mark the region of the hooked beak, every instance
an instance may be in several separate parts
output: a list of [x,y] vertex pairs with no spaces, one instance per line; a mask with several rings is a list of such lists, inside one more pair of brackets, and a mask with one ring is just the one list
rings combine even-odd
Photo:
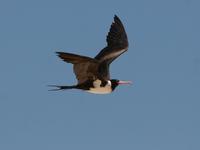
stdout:
[[123,81],[121,80],[117,83],[120,84],[129,84],[130,85],[134,83],[131,81]]

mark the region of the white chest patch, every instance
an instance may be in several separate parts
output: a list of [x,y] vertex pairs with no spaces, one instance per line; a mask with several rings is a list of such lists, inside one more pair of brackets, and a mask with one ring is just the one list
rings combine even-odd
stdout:
[[112,92],[112,91],[111,87],[101,87],[97,88],[89,88],[91,89],[87,91],[87,92],[95,94],[108,94]]
[[111,83],[109,80],[108,83],[103,87],[99,86],[101,85],[101,80],[98,80],[97,78],[97,80],[93,82],[93,86],[95,87],[89,89],[88,91],[87,89],[87,92],[97,94],[108,94],[112,92]]

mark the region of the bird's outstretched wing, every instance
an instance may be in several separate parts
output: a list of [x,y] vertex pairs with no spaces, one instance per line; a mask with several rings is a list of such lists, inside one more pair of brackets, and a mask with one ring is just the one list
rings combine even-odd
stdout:
[[102,62],[106,61],[106,63],[110,64],[111,62],[123,53],[128,49],[128,40],[127,35],[126,33],[123,25],[119,18],[115,15],[114,17],[114,21],[111,26],[110,29],[110,30],[107,36],[107,46],[99,52],[99,54],[94,58]]
[[83,56],[75,54],[63,52],[56,52],[56,53],[58,56],[59,57],[64,61],[68,63],[76,64],[90,61],[93,62],[91,61],[96,61],[94,59],[86,56]]
[[88,80],[95,80],[97,79],[99,75],[98,68],[98,61],[92,58],[85,56],[78,55],[70,53],[60,52],[56,52],[60,58],[64,61],[68,63],[72,63],[73,65],[74,72],[78,81],[78,84],[81,84],[87,81]]
[[128,39],[123,25],[119,18],[115,15],[114,17],[114,21],[111,26],[110,29],[109,33],[108,33],[106,41],[107,41],[107,46],[99,52],[99,54],[94,58],[97,59],[100,63],[99,68],[99,72],[101,75],[105,80],[109,80],[110,78],[109,67],[110,63],[123,53],[128,50]]

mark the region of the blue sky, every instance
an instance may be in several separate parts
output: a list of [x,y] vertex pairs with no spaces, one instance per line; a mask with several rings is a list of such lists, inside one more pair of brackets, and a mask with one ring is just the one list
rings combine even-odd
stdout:
[[[26,1],[22,0],[1,0],[0,5],[0,77],[0,150],[42,150],[46,149],[51,150],[69,150],[93,150],[112,149],[119,150],[123,149],[132,150],[178,150],[199,150],[200,128],[200,47],[199,42],[200,36],[200,22],[199,18],[200,10],[200,1],[196,0],[126,0],[122,1],[106,0],[97,1],[87,0],[83,1],[43,0]],[[114,15],[118,15],[124,24],[128,35],[130,47],[128,52],[124,54],[111,65],[111,74],[113,78],[132,80],[135,83],[131,86],[122,86],[117,88],[115,92],[109,95],[94,95],[75,90],[60,92],[49,92],[46,85],[53,84],[72,84],[76,83],[71,65],[63,62],[55,55],[54,51],[63,51],[81,54],[93,57],[106,45],[105,39]]]

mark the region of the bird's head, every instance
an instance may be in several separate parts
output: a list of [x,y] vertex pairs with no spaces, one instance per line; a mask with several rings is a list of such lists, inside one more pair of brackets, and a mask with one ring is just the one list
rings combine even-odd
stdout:
[[110,79],[111,82],[112,91],[113,90],[119,85],[125,84],[123,85],[128,85],[132,84],[132,81],[124,81],[116,79],[112,79],[111,81]]

